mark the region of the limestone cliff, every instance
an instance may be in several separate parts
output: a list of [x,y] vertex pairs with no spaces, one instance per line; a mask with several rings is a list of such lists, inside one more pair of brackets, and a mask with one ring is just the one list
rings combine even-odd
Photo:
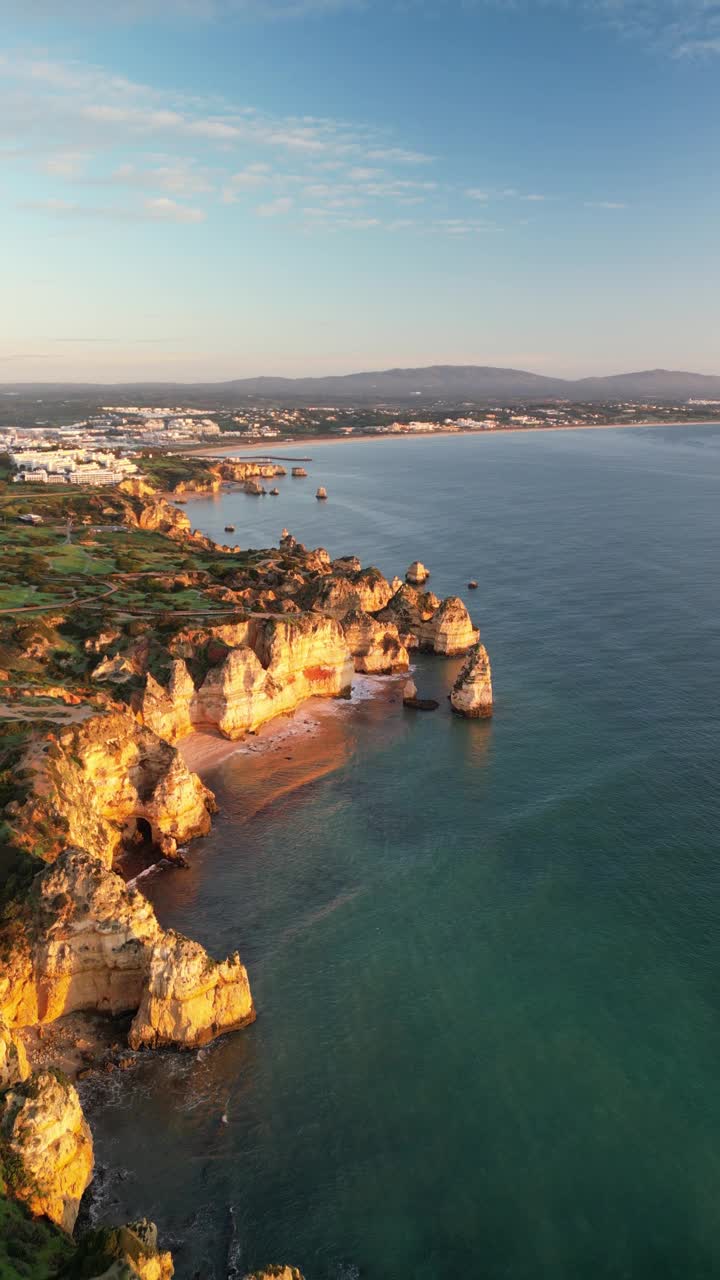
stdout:
[[6,1022],[0,1017],[0,1091],[21,1083],[29,1077],[30,1070],[25,1049],[21,1041],[13,1035]]
[[244,1276],[243,1280],[305,1280],[302,1274],[297,1268],[286,1265],[279,1265],[275,1264]]
[[465,716],[473,718],[487,718],[493,715],[493,697],[490,662],[487,652],[483,644],[477,643],[468,656],[454,684],[450,695],[450,699],[453,710]]
[[71,1274],[98,1280],[134,1280],[137,1276],[142,1280],[172,1280],[174,1269],[171,1253],[160,1250],[157,1228],[153,1222],[143,1219],[117,1227],[101,1227],[84,1234],[76,1251]]
[[79,845],[110,865],[126,838],[132,838],[140,821],[147,823],[146,831],[164,854],[172,857],[179,844],[209,831],[214,802],[211,792],[187,768],[176,749],[130,715],[121,711],[92,717],[48,738],[44,751],[32,759],[33,781],[30,799],[10,813],[19,840],[49,861],[67,844]]
[[161,532],[170,535],[185,535],[191,530],[191,523],[188,516],[162,499],[157,499],[150,503],[144,502],[137,518],[137,525],[139,529]]
[[329,573],[309,583],[299,597],[300,605],[341,620],[349,611],[360,610],[370,613],[376,613],[387,605],[393,594],[391,586],[379,570],[373,567],[358,571],[351,568],[338,570],[335,563],[335,572]]
[[170,931],[157,942],[150,957],[150,970],[141,1003],[130,1030],[129,1043],[134,1049],[168,1047],[191,1049],[203,1045],[217,1036],[246,1025],[254,1020],[255,1012],[246,971],[237,954],[220,964],[214,962],[199,944]]
[[132,1028],[132,1044],[160,1044],[188,1048],[251,1021],[254,1015],[247,974],[237,955],[217,965],[198,944],[161,928],[145,896],[83,850],[68,849],[33,879],[22,936],[6,957],[0,977],[0,1014],[10,1028],[51,1022],[62,1015],[85,1009],[110,1014],[139,1010]]
[[[231,740],[275,717],[292,711],[312,696],[335,697],[349,693],[354,667],[341,626],[333,619],[313,614],[278,618],[254,618],[236,628],[214,629],[213,638],[231,644],[223,660],[210,668],[197,689],[184,662],[175,661],[167,690],[153,680],[148,680],[140,709],[145,724],[175,741],[191,728],[214,728]],[[184,650],[189,658],[193,648],[189,640]]]
[[436,653],[450,656],[464,653],[478,641],[479,632],[473,625],[466,607],[460,597],[448,597],[441,604],[430,620],[420,628],[419,635],[420,647],[430,649]]
[[422,592],[409,585],[403,585],[379,614],[379,620],[395,623],[406,647],[419,649],[449,656],[464,653],[478,642],[479,632],[474,628],[466,607],[459,597],[449,597],[442,602],[432,592]]
[[92,1177],[93,1151],[91,1134],[83,1115],[77,1091],[71,1084],[60,1080],[50,1073],[41,1073],[25,1083],[7,1091],[0,1100],[0,1149],[4,1178],[11,1195],[26,1206],[34,1216],[46,1216],[68,1233],[73,1231],[81,1198]]
[[409,666],[409,657],[407,649],[400,639],[397,628],[393,623],[382,623],[361,610],[356,610],[343,618],[342,625],[345,640],[353,657],[356,672],[383,674],[406,671]]

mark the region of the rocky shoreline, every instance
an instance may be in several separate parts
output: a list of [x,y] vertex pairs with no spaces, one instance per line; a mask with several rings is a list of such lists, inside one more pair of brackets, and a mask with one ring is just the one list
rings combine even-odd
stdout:
[[[20,789],[3,807],[5,839],[14,859],[0,927],[0,1163],[6,1196],[32,1218],[51,1223],[68,1238],[61,1275],[106,1275],[162,1280],[174,1274],[171,1256],[159,1249],[153,1224],[136,1223],[70,1243],[81,1199],[92,1178],[92,1141],[73,1083],[58,1071],[54,1053],[80,1073],[97,1065],[98,1056],[44,1030],[79,1015],[115,1019],[106,1068],[123,1067],[122,1031],[132,1052],[164,1048],[191,1050],[254,1021],[255,1011],[248,974],[237,953],[217,964],[197,942],[160,926],[147,899],[117,872],[124,852],[142,843],[162,857],[183,862],[180,846],[210,831],[215,797],[184,761],[178,744],[201,731],[234,742],[316,698],[347,698],[356,675],[398,675],[408,671],[413,651],[468,657],[450,695],[452,711],[473,718],[492,714],[490,663],[466,607],[457,596],[442,600],[423,588],[429,572],[418,561],[392,582],[351,555],[333,560],[324,549],[308,550],[284,531],[278,547],[243,556],[190,531],[188,519],[134,480],[129,496],[136,529],[163,533],[169,554],[163,575],[176,589],[200,591],[214,617],[164,616],[159,628],[125,603],[84,627],[82,688],[65,691],[86,715],[30,733],[15,763]],[[199,551],[226,563],[213,580],[186,566]],[[93,1250],[105,1266],[105,1270],[87,1270]],[[232,464],[233,480],[249,478],[237,473],[253,464]],[[218,486],[226,480],[225,464],[218,464]]]

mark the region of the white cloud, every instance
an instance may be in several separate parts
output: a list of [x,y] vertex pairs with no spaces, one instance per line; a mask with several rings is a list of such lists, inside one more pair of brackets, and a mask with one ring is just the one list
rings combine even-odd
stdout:
[[256,212],[258,216],[267,218],[282,215],[289,213],[294,203],[292,197],[279,197],[274,200],[261,205],[256,208]]
[[46,175],[68,179],[77,178],[86,172],[90,159],[87,152],[58,152],[49,156],[40,166]]
[[202,210],[183,205],[168,197],[157,197],[144,200],[144,208],[148,217],[156,220],[189,223],[195,223],[204,221],[206,215]]
[[594,208],[608,210],[622,210],[627,208],[626,203],[620,201],[608,200],[599,200],[595,201],[584,201],[585,208]]
[[205,211],[180,204],[169,198],[159,197],[144,200],[140,205],[130,206],[93,206],[56,198],[41,200],[25,201],[20,207],[32,211],[60,218],[75,219],[92,219],[129,222],[144,221],[166,221],[180,223],[198,223],[205,219]]

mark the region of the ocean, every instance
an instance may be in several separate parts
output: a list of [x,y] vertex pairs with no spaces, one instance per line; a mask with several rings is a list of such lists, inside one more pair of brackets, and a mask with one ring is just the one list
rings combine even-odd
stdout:
[[720,665],[720,425],[352,442],[286,450],[311,455],[308,480],[281,479],[279,499],[230,493],[186,504],[194,524],[223,542],[230,522],[242,547],[275,544],[284,524],[302,541],[401,574],[416,557],[428,564],[435,593],[464,595],[492,659],[497,714],[491,723],[453,717],[445,698],[460,662],[421,655],[414,674],[421,694],[441,701],[432,715],[404,711],[394,685],[361,680],[355,701],[301,714],[271,766],[254,738],[210,771],[221,808],[210,836],[190,849],[191,867],[142,880],[161,922],[199,938],[218,958],[237,948],[248,968],[258,1010],[257,1024],[192,1056],[145,1055],[131,1070],[82,1085],[103,1176],[94,1214],[104,1222],[149,1215],[174,1253],[179,1280],[223,1280],[269,1262],[292,1262],[311,1280],[449,1280],[460,1275],[488,1280],[703,1280],[720,1272],[720,716],[717,693]]

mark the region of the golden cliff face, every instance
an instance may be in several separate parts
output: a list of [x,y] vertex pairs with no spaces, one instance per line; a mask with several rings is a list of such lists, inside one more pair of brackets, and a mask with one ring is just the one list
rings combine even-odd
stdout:
[[466,607],[459,597],[449,597],[442,602],[433,593],[420,591],[411,585],[404,584],[378,616],[381,620],[395,623],[406,646],[410,649],[418,649],[448,656],[464,653],[478,642],[479,633],[473,625]]
[[353,676],[353,661],[340,625],[333,619],[311,613],[290,618],[254,619],[235,628],[214,629],[213,638],[229,643],[240,639],[239,647],[231,647],[223,661],[211,668],[196,690],[184,661],[176,659],[166,691],[149,678],[141,707],[144,724],[176,741],[192,728],[214,728],[232,740],[280,715],[289,713],[312,696],[334,697],[348,694]]
[[0,1091],[21,1083],[29,1077],[30,1070],[25,1049],[21,1041],[15,1037],[6,1022],[0,1017]]
[[150,950],[162,933],[149,902],[93,856],[80,850],[68,850],[34,880],[31,895],[32,936],[29,949],[15,956],[7,983],[0,979],[0,1006],[11,1025],[24,1026],[50,1022],[61,1016],[81,1009],[115,1014],[138,1007],[148,970]]
[[151,953],[149,972],[141,1003],[130,1030],[129,1043],[134,1049],[168,1047],[190,1049],[203,1045],[217,1036],[244,1026],[254,1020],[255,1012],[246,971],[237,954],[218,964],[209,957],[201,945],[169,930],[155,945]]
[[89,1275],[88,1263],[92,1261],[92,1274],[96,1280],[128,1280],[132,1277],[138,1277],[142,1280],[172,1280],[174,1269],[171,1253],[161,1250],[158,1241],[158,1233],[156,1225],[145,1218],[117,1227],[100,1227],[82,1236],[76,1255],[76,1274]]
[[409,655],[407,649],[401,641],[396,624],[390,623],[382,623],[360,609],[343,618],[342,623],[344,636],[354,660],[355,672],[385,674],[407,671],[409,667]]
[[0,980],[0,1012],[7,1028],[48,1023],[63,1015],[85,1009],[110,1014],[138,1010],[129,1036],[132,1046],[157,1045],[185,1048],[206,1043],[216,1036],[252,1021],[254,1012],[246,970],[236,955],[217,965],[200,945],[174,932],[163,932],[147,898],[83,850],[67,850],[33,881],[24,942],[6,960]]
[[208,832],[215,800],[197,776],[189,772],[177,750],[125,712],[94,716],[62,732],[34,764],[33,790],[29,800],[12,815],[19,839],[49,861],[66,845],[79,845],[110,865],[126,839],[132,837],[140,820],[147,824],[147,831],[162,852],[172,857],[180,843]]
[[487,718],[493,715],[493,697],[490,662],[485,646],[479,642],[471,651],[456,680],[450,695],[451,706],[455,712],[471,718]]
[[340,619],[350,612],[358,609],[368,613],[378,612],[387,605],[393,594],[392,587],[379,571],[372,567],[364,570],[344,569],[327,574],[307,584],[300,597],[300,603],[316,612]]
[[69,1234],[73,1231],[82,1195],[92,1179],[93,1151],[91,1134],[83,1115],[77,1091],[71,1084],[61,1082],[50,1073],[41,1073],[24,1084],[6,1092],[0,1102],[0,1134],[2,1138],[5,1178],[13,1198],[23,1203],[34,1216],[46,1216]]

